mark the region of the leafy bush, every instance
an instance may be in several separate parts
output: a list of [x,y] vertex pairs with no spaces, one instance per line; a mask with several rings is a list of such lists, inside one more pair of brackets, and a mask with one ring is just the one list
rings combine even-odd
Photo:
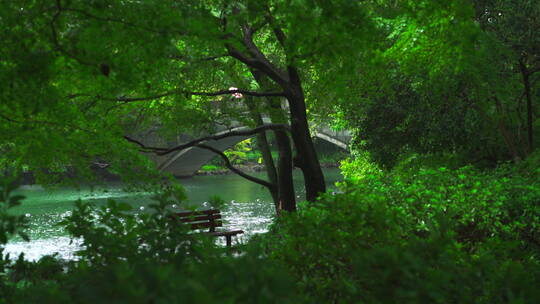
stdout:
[[276,220],[269,233],[248,244],[242,253],[233,255],[214,245],[211,239],[188,233],[187,228],[171,221],[169,205],[184,198],[182,189],[172,188],[162,192],[149,212],[138,213],[128,205],[112,201],[100,208],[81,203],[63,223],[70,234],[84,241],[77,261],[60,261],[54,257],[45,257],[37,262],[26,261],[21,257],[15,262],[3,256],[0,280],[3,303],[173,303],[186,302],[215,303],[506,303],[540,303],[540,297],[540,203],[540,181],[537,176],[535,158],[517,166],[502,165],[496,170],[482,171],[472,167],[440,167],[442,160],[424,161],[420,155],[417,159],[407,158],[390,173],[382,171],[364,158],[343,162],[344,175],[349,179],[341,185],[341,193],[324,195],[315,203],[303,203],[297,213],[285,214]]
[[24,229],[28,227],[28,222],[24,215],[16,216],[9,213],[9,209],[21,204],[21,202],[25,197],[21,195],[13,195],[12,191],[18,187],[15,179],[6,177],[0,176],[0,304],[5,302],[4,298],[14,294],[16,286],[14,283],[7,280],[7,272],[10,268],[11,262],[9,254],[5,255],[3,245],[5,245],[10,237],[17,235],[26,240],[28,240],[28,236],[24,233]]
[[453,153],[454,154],[446,153],[438,153],[424,154],[413,153],[400,156],[400,160],[392,170],[395,173],[403,175],[410,173],[414,174],[421,169],[437,169],[443,167],[454,170],[465,166],[468,164],[465,160],[462,155]]
[[67,272],[58,274],[55,278],[30,285],[23,289],[14,297],[13,303],[283,303],[301,303],[300,299],[296,299],[292,291],[294,286],[288,276],[273,264],[255,257],[255,255],[248,254],[238,258],[223,256],[206,257],[201,260],[190,259],[183,262],[177,259],[165,262],[146,256],[131,257],[125,261],[119,261],[107,266],[97,266],[81,261],[71,264]]
[[19,235],[23,239],[28,240],[28,236],[24,233],[24,229],[27,228],[27,220],[24,215],[16,216],[9,214],[8,210],[21,204],[21,202],[25,197],[21,195],[13,195],[12,191],[17,188],[16,180],[0,176],[0,245],[6,244],[9,238],[15,234]]
[[438,169],[420,169],[416,174],[404,176],[395,174],[392,178],[391,200],[415,221],[417,231],[426,230],[425,223],[431,219],[434,214],[443,213],[453,221],[458,239],[468,246],[472,246],[476,243],[495,236],[508,241],[519,241],[524,247],[540,249],[540,243],[536,240],[540,239],[540,184],[538,180],[519,175],[503,169],[495,172],[481,172],[471,167],[465,167],[455,170],[450,170],[443,167]]
[[540,201],[540,181],[503,166],[499,170],[483,172],[468,166],[457,169],[401,166],[401,172],[372,174],[368,163],[356,160],[355,165],[368,174],[354,176],[354,166],[347,164],[345,175],[354,179],[341,185],[343,193],[323,196],[317,204],[303,204],[298,213],[282,217],[273,227],[273,233],[263,238],[262,243],[270,257],[287,265],[296,276],[302,291],[319,302],[342,303],[539,303],[540,291],[533,287],[540,284]]
[[52,256],[47,256],[36,262],[25,261],[22,256],[15,262],[5,258],[0,278],[1,303],[202,303],[301,303],[302,299],[297,294],[289,273],[277,263],[262,258],[259,252],[249,250],[239,257],[231,255],[215,245],[213,240],[200,234],[188,233],[188,229],[171,218],[170,205],[183,195],[182,189],[169,189],[156,197],[157,203],[150,206],[151,212],[137,213],[129,205],[112,201],[99,208],[87,203],[77,202],[77,208],[62,223],[71,235],[82,239],[82,248],[78,253],[79,259],[75,261],[61,261]]
[[352,181],[359,182],[367,177],[380,176],[383,172],[375,163],[371,162],[368,154],[366,152],[362,153],[358,153],[354,159],[348,158],[340,162],[340,168],[343,175],[346,179]]
[[207,165],[203,165],[200,169],[200,171],[206,172],[211,171],[223,170],[226,169],[225,167],[211,164],[205,164]]

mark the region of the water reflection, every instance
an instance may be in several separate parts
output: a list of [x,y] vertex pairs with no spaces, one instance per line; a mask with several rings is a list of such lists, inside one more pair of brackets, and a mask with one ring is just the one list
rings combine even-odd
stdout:
[[30,242],[19,241],[11,242],[5,247],[5,253],[9,253],[11,258],[15,258],[19,256],[19,254],[24,253],[26,259],[31,260],[36,260],[45,255],[57,253],[60,258],[67,259],[75,259],[76,257],[74,252],[78,249],[81,241],[76,239],[73,240],[66,236],[58,236],[42,239],[34,239]]
[[[78,247],[77,242],[71,243],[66,233],[57,225],[62,219],[70,214],[76,200],[91,201],[99,205],[105,204],[108,199],[113,199],[131,204],[136,209],[143,211],[147,210],[147,205],[152,202],[151,193],[139,192],[125,192],[120,184],[112,184],[108,187],[101,189],[65,189],[45,190],[38,186],[26,187],[21,191],[27,198],[22,205],[14,211],[18,214],[26,214],[30,220],[30,227],[28,233],[32,242],[25,242],[19,239],[14,239],[7,244],[5,250],[13,256],[23,253],[30,259],[36,259],[44,255],[56,252],[63,258],[72,259],[74,250]],[[246,233],[239,238],[245,240],[254,234],[266,232],[274,214],[274,208],[269,194],[264,187],[250,182],[236,175],[221,175],[219,176],[198,176],[193,178],[179,180],[184,186],[189,198],[186,205],[203,209],[210,208],[208,201],[210,197],[217,195],[227,203],[225,207],[221,208],[224,219],[224,229],[242,229]],[[329,186],[340,178],[339,169],[326,169],[325,173]],[[295,183],[298,190],[303,183],[299,173],[295,171]],[[299,200],[304,195],[303,191],[297,191],[300,195]],[[184,206],[176,206],[180,209]]]

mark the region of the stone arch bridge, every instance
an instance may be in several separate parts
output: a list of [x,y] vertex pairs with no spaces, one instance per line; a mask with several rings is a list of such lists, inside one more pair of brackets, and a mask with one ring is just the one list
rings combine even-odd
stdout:
[[[191,147],[162,156],[148,153],[148,155],[157,165],[159,170],[163,172],[167,172],[177,177],[188,177],[193,175],[205,164],[215,157],[216,154],[208,150],[196,147]],[[352,137],[350,131],[334,131],[327,127],[317,127],[312,133],[312,135],[331,143],[345,150],[349,150],[349,143]],[[164,142],[157,134],[157,128],[135,136],[139,141],[149,146],[165,146],[169,148],[185,143],[194,138],[186,135],[178,135],[175,141]],[[221,151],[224,151],[240,142],[256,135],[250,135],[248,136],[232,136],[223,138],[219,140],[208,140],[201,143],[212,147]],[[218,135],[232,131],[242,131],[251,129],[250,127],[240,126],[232,127],[218,126],[217,131],[214,135]]]

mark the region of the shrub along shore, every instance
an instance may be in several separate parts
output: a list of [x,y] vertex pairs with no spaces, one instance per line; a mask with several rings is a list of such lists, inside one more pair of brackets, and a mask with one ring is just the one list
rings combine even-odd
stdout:
[[[298,212],[277,217],[269,232],[258,236],[237,248],[242,254],[228,254],[209,239],[188,233],[186,228],[169,221],[167,206],[183,198],[181,188],[169,187],[157,195],[153,213],[135,214],[129,205],[112,201],[102,209],[82,202],[63,225],[72,236],[85,238],[77,261],[62,261],[51,255],[34,262],[3,256],[0,281],[1,303],[169,303],[190,302],[213,303],[534,303],[540,302],[540,186],[539,156],[534,155],[518,165],[509,164],[486,170],[461,165],[448,158],[416,155],[403,161],[391,171],[384,171],[362,158],[342,163],[342,170],[346,180],[339,185],[342,193],[324,195],[315,203],[302,203]],[[24,219],[10,216],[4,207],[2,215],[2,244],[8,236],[24,229]],[[6,207],[23,201],[22,197],[8,195],[14,187],[4,183],[1,200]]]

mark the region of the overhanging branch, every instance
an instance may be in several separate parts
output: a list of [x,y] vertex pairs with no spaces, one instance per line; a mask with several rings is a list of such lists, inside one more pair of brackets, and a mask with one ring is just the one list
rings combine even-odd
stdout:
[[254,135],[261,132],[268,130],[289,130],[289,126],[284,124],[266,124],[252,129],[244,130],[236,130],[225,132],[220,134],[203,137],[193,140],[187,143],[170,148],[150,147],[145,145],[141,142],[127,136],[123,137],[130,142],[134,143],[141,147],[145,152],[152,152],[158,155],[166,155],[176,151],[180,151],[200,144],[203,142],[211,140],[218,140],[229,137],[236,136],[247,136]]
[[48,125],[60,128],[69,128],[73,130],[78,130],[83,131],[89,133],[95,134],[96,132],[70,124],[56,122],[52,121],[42,120],[28,119],[22,120],[14,119],[2,113],[0,113],[0,118],[12,123],[23,124],[35,124]]
[[284,97],[286,93],[282,92],[258,92],[240,89],[234,89],[230,90],[223,90],[212,92],[201,92],[180,90],[176,90],[163,93],[155,95],[139,97],[129,97],[123,96],[115,97],[93,96],[89,94],[72,94],[67,96],[68,98],[89,97],[93,97],[97,99],[109,101],[114,101],[127,103],[129,102],[146,101],[159,99],[165,97],[176,95],[185,95],[208,96],[210,97],[213,96],[230,95],[238,93],[243,94],[248,96],[261,97]]
[[247,174],[244,172],[234,167],[230,162],[230,161],[226,155],[221,151],[217,149],[207,145],[201,144],[197,144],[199,145],[195,145],[196,147],[208,150],[216,154],[222,158],[225,163],[226,167],[233,172],[246,179],[253,182],[266,187],[270,189],[270,190],[276,186],[269,182],[255,177]]
[[222,54],[220,55],[210,56],[206,57],[196,58],[191,58],[187,56],[177,55],[173,55],[169,58],[176,60],[188,62],[199,62],[210,61],[222,58],[229,57],[231,56],[228,54]]
[[153,147],[144,145],[143,143],[139,141],[128,136],[124,136],[124,139],[139,146],[139,147],[145,151],[142,152],[152,152],[157,154],[157,153],[161,151],[165,151],[169,150],[167,148]]

